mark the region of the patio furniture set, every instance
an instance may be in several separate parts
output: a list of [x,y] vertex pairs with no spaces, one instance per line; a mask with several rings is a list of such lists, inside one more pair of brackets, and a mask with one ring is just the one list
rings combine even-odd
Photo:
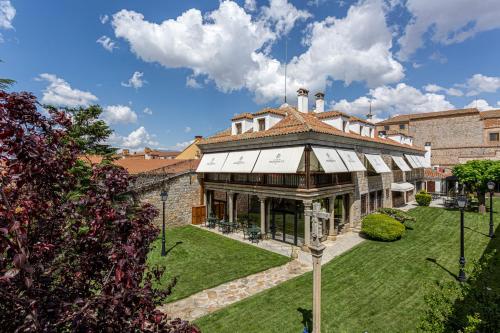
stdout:
[[205,226],[212,229],[218,228],[219,231],[225,234],[236,232],[242,230],[244,239],[248,239],[253,243],[258,243],[261,238],[261,229],[256,225],[250,222],[246,219],[240,219],[236,222],[231,222],[224,219],[219,219],[212,215],[207,218],[205,222]]
[[[458,209],[458,207],[457,198],[450,197],[446,197],[444,198],[443,199],[443,204],[445,208],[450,209]],[[479,209],[479,201],[475,198],[468,201],[467,200],[467,204],[466,209],[470,210],[475,211]]]

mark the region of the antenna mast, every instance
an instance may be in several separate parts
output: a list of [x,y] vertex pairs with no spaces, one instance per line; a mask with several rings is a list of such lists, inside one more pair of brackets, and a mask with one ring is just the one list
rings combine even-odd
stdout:
[[285,93],[284,98],[284,102],[286,105],[287,101],[287,37],[285,37],[285,76],[284,93]]

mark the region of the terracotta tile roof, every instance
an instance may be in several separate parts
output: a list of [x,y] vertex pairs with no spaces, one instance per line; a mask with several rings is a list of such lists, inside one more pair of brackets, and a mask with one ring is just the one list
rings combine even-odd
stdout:
[[470,108],[466,109],[461,109],[441,111],[424,113],[409,114],[403,115],[399,115],[377,123],[376,125],[394,124],[396,123],[407,122],[411,120],[418,120],[430,118],[435,118],[455,116],[459,116],[471,114],[478,114],[480,112],[475,108]]
[[288,115],[286,110],[287,110],[292,107],[286,106],[288,107],[272,108],[266,108],[253,114],[254,117],[260,115],[266,114],[269,113],[284,116]]
[[324,119],[333,118],[339,116],[343,116],[349,118],[350,118],[350,116],[342,112],[334,110],[329,110],[331,111],[327,111],[313,114],[319,119]]
[[446,178],[452,176],[452,173],[450,172],[442,172],[428,168],[424,169],[424,177],[427,178],[437,178],[441,179]]
[[373,126],[375,126],[375,124],[371,123],[366,120],[353,116],[351,116],[349,117],[351,121],[355,121],[359,122]]
[[500,118],[496,118],[490,119],[486,118],[488,119],[484,119],[484,128],[488,129],[489,128],[499,128],[500,126]]
[[243,119],[253,119],[254,117],[251,113],[245,112],[247,113],[243,113],[239,114],[232,118],[232,121]]
[[367,137],[356,134],[343,132],[323,122],[313,113],[304,113],[298,112],[294,107],[286,107],[281,109],[288,113],[288,115],[271,128],[265,131],[249,132],[237,135],[231,135],[230,129],[207,138],[201,141],[199,145],[228,142],[234,141],[276,136],[306,132],[314,132],[347,137],[363,141],[375,142],[395,146],[423,150],[422,148],[398,143],[389,139]]
[[492,110],[480,112],[480,115],[481,119],[487,119],[496,118],[500,118],[500,109],[496,109],[498,110]]
[[83,161],[87,162],[91,164],[98,164],[102,162],[103,157],[99,155],[82,155],[78,156],[78,158]]
[[147,159],[149,160],[143,159],[130,159],[124,158],[126,159],[120,159],[113,162],[116,165],[120,166],[124,168],[131,174],[137,174],[151,171],[157,169],[162,168],[173,165],[182,161],[183,160],[167,159]]

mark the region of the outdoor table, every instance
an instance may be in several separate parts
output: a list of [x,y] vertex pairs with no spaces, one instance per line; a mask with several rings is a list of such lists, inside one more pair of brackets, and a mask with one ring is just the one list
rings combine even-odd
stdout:
[[217,219],[213,217],[210,217],[207,219],[208,223],[208,227],[211,228],[215,228],[217,223]]
[[225,233],[229,233],[231,230],[231,224],[233,223],[223,220],[219,222],[219,226],[220,226],[222,232]]
[[260,227],[257,227],[252,225],[249,229],[248,227],[249,238],[252,242],[256,242],[258,243],[260,237],[261,231]]

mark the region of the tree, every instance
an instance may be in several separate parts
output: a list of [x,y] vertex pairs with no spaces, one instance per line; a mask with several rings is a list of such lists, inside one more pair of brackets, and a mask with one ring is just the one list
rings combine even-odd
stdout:
[[[16,81],[11,79],[5,78],[0,78],[0,90],[4,90],[8,88],[13,85]],[[3,61],[1,60],[0,60],[1,63]]]
[[478,193],[477,194],[480,205],[479,211],[484,214],[485,210],[485,195],[487,191],[487,182],[489,181],[500,182],[500,161],[486,160],[473,160],[462,164],[456,165],[453,169],[453,174],[458,178],[459,182],[465,184],[469,191]]
[[156,309],[158,302],[169,294],[170,290],[159,291],[152,288],[152,280],[160,277],[162,273],[159,269],[146,270],[146,257],[151,243],[159,232],[151,222],[158,212],[150,205],[137,203],[129,191],[130,176],[125,170],[108,163],[90,166],[85,186],[81,186],[80,173],[76,170],[78,155],[82,154],[81,145],[70,138],[74,126],[64,111],[50,108],[47,118],[38,112],[36,98],[28,93],[7,93],[0,90],[0,323],[2,331],[43,332],[62,331],[85,332],[200,332],[197,328],[179,319],[172,321]]
[[[70,115],[72,125],[68,132],[68,136],[76,143],[80,150],[82,152],[88,155],[101,155],[109,157],[116,153],[117,149],[111,147],[105,143],[106,141],[113,132],[105,122],[99,118],[103,111],[99,105],[93,105],[85,108],[81,107],[77,108],[64,108],[63,110]],[[47,109],[57,110],[52,106],[46,106]]]

